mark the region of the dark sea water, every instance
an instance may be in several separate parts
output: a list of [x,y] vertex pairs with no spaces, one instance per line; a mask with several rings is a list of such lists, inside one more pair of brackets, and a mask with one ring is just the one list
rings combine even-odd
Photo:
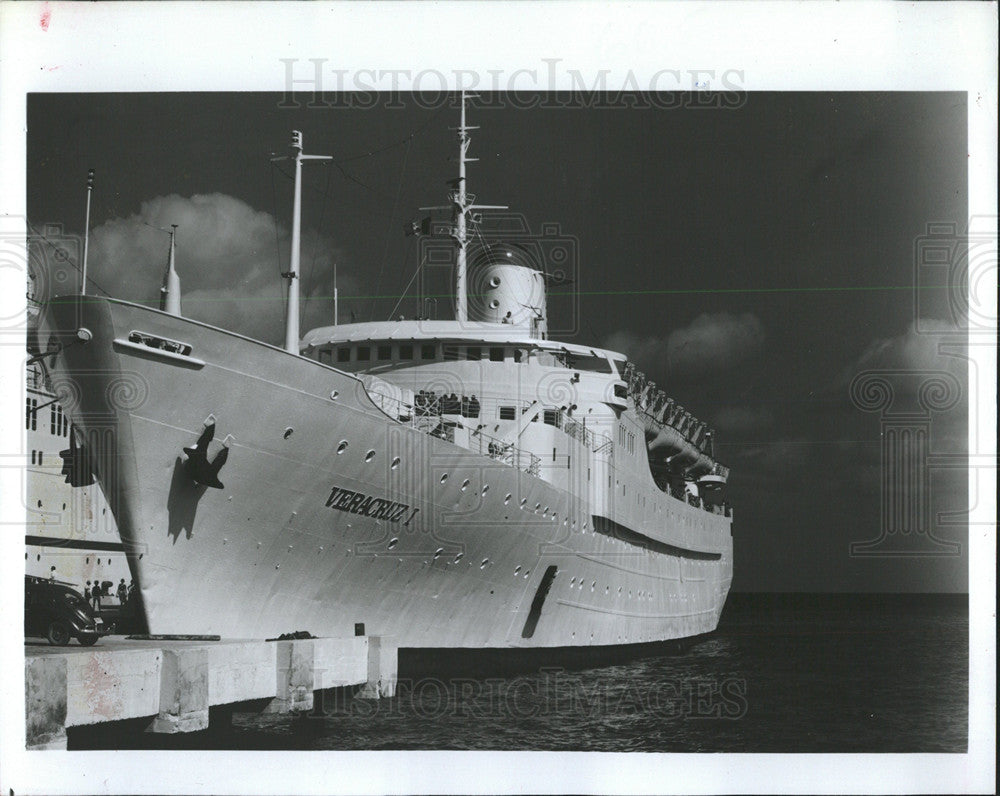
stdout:
[[633,660],[588,668],[546,662],[525,673],[457,672],[444,677],[422,674],[401,682],[396,698],[374,702],[329,694],[309,717],[234,715],[230,737],[218,741],[227,748],[330,750],[376,749],[787,752],[966,752],[968,725],[968,603],[964,597],[880,595],[735,595],[731,595],[717,632],[682,651],[656,650]]
[[372,701],[355,698],[351,689],[317,694],[314,712],[302,716],[243,713],[213,717],[209,731],[172,736],[117,729],[70,730],[70,748],[150,748],[298,750],[537,750],[627,752],[966,752],[968,732],[968,602],[964,596],[886,595],[730,595],[717,631],[681,649],[653,644],[607,665],[563,660],[484,662],[443,672],[441,664],[455,662],[453,653],[426,672],[403,671],[395,698]]

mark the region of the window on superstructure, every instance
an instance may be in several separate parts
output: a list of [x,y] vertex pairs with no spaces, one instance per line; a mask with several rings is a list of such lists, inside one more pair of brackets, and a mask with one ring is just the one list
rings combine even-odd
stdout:
[[436,357],[436,346],[433,344],[426,344],[421,346],[421,356],[422,360],[434,360]]
[[50,434],[54,436],[56,435],[57,408],[54,404],[50,408]]
[[523,349],[515,349],[513,358],[515,363],[521,363],[525,358]]
[[543,412],[543,420],[545,424],[561,427],[561,414],[559,410],[555,409],[545,409]]
[[337,349],[337,361],[340,363],[345,363],[350,361],[350,349],[347,347],[342,347]]
[[357,361],[370,361],[371,357],[371,350],[370,346],[359,346],[357,349]]
[[31,430],[37,430],[37,412],[36,412],[38,401],[34,398],[28,398],[26,401],[26,429]]
[[377,359],[381,361],[386,361],[391,359],[391,345],[379,345],[377,348]]
[[516,419],[516,407],[512,406],[499,406],[499,420],[512,420]]
[[490,361],[499,362],[504,361],[505,355],[505,351],[503,347],[491,347],[489,350],[489,357]]
[[471,346],[466,349],[466,360],[480,360],[482,357],[482,349],[477,346]]
[[443,346],[443,359],[446,361],[457,361],[460,356],[460,348],[456,346],[447,346]]
[[413,345],[399,345],[399,360],[413,360]]
[[332,349],[320,349],[318,353],[318,359],[321,363],[330,364],[332,363]]

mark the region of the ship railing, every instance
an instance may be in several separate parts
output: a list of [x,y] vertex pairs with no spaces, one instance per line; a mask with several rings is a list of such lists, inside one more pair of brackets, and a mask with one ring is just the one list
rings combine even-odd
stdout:
[[598,436],[594,453],[599,456],[613,456],[614,448],[612,439],[606,435],[603,434]]
[[27,368],[26,375],[26,384],[27,388],[32,389],[39,390],[43,389],[44,380],[43,379],[40,368],[35,365],[32,365]]
[[710,474],[720,476],[728,481],[730,470],[728,467],[718,462],[714,462]]
[[[434,404],[425,402],[417,408],[397,398],[377,391],[368,391],[374,404],[386,415],[396,421],[428,435],[437,437],[456,444],[455,425],[444,421],[441,413],[433,414],[429,411]],[[524,471],[537,477],[540,473],[540,458],[528,451],[518,448],[511,443],[482,433],[478,430],[469,433],[467,449]],[[441,404],[437,402],[436,408],[440,408]]]

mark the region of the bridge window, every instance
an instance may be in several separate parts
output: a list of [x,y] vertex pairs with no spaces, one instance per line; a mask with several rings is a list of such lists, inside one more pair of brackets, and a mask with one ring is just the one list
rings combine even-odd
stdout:
[[499,406],[499,420],[512,420],[516,419],[516,408],[513,406]]
[[480,347],[476,346],[471,346],[466,349],[466,360],[480,360],[482,357],[482,351]]
[[330,364],[332,361],[332,351],[329,349],[320,349],[318,353],[318,360],[322,363]]
[[499,362],[504,361],[505,355],[505,351],[503,347],[491,347],[489,350],[489,355],[490,361]]
[[337,361],[340,363],[345,363],[350,361],[350,349],[347,347],[342,347],[337,349]]
[[377,348],[377,359],[381,361],[391,360],[391,345],[379,345]]
[[413,360],[413,345],[399,345],[399,360]]
[[434,360],[436,356],[436,345],[432,344],[426,344],[421,346],[421,358],[424,360]]
[[460,355],[460,349],[456,346],[449,346],[443,346],[443,359],[446,361],[455,361],[459,359]]
[[357,361],[370,361],[371,357],[371,350],[370,346],[359,346],[357,349]]

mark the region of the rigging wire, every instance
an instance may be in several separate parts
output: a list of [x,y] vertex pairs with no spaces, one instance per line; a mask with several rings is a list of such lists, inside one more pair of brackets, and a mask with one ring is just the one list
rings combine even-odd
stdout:
[[403,185],[407,163],[410,151],[409,141],[407,141],[407,146],[404,152],[403,160],[400,171],[395,197],[390,215],[390,227],[386,234],[385,246],[373,297],[370,319],[374,319],[375,308],[381,281],[384,271],[389,252],[391,238],[390,233],[393,226]]
[[275,236],[277,265],[279,277],[279,300],[285,302],[285,284],[281,276],[282,271],[280,242],[277,217],[278,218],[276,187],[274,175],[275,170],[280,170],[272,160],[271,180],[272,192],[272,218]]
[[[388,317],[388,320],[392,320],[392,318],[406,296],[416,277],[425,264],[426,260],[426,255],[419,263],[416,269],[398,299],[396,304],[393,308]],[[412,238],[408,248],[412,251],[413,245],[413,240]],[[406,259],[408,259],[410,253],[408,250]]]
[[[37,238],[43,241],[51,247],[57,258],[68,263],[79,272],[82,274],[82,268],[76,263],[71,260],[65,251],[50,240],[42,233],[38,232],[35,226],[26,220],[26,225],[31,232],[33,237]],[[88,275],[87,282],[91,284],[103,293],[106,297],[112,297],[112,294],[100,285],[92,276]]]
[[[321,223],[325,216],[327,204],[330,197],[330,185],[332,173],[328,168],[327,173],[327,179],[323,194],[323,202],[319,216]],[[313,273],[320,248],[319,243],[319,239],[314,243],[312,258],[308,270],[309,276]],[[302,274],[301,285],[305,287],[305,273]],[[308,302],[308,293],[305,299]],[[327,162],[319,161],[324,164]]]

